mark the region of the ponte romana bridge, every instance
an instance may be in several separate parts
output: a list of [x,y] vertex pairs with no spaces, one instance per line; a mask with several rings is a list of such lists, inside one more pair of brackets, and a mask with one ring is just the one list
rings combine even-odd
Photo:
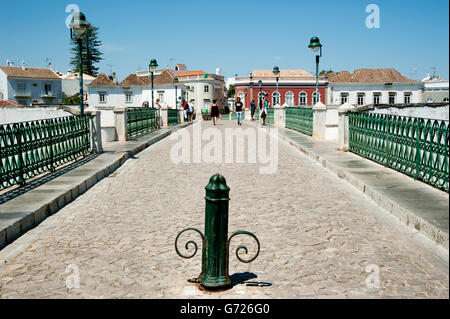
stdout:
[[[266,126],[262,127],[257,116],[255,121],[250,121],[247,113],[242,127],[225,116],[214,126],[211,121],[199,119],[185,124],[177,110],[131,109],[115,109],[118,142],[101,142],[99,113],[0,126],[1,155],[0,204],[0,298],[204,298],[210,295],[186,280],[199,276],[202,259],[201,252],[188,261],[178,257],[174,245],[177,234],[188,226],[203,230],[205,221],[205,188],[211,176],[218,173],[224,176],[229,187],[229,233],[247,228],[256,235],[261,245],[258,258],[250,264],[240,263],[233,252],[243,243],[249,250],[238,250],[240,257],[252,256],[257,248],[251,238],[234,239],[229,248],[229,270],[232,288],[215,294],[214,298],[382,298],[399,297],[422,298],[449,298],[448,255],[448,122],[379,115],[347,109],[335,110],[336,126],[328,124],[327,109],[278,108],[270,110]],[[188,241],[196,242],[200,252],[202,240],[199,234],[186,234],[178,249],[186,254],[194,253],[194,244],[184,245]]]

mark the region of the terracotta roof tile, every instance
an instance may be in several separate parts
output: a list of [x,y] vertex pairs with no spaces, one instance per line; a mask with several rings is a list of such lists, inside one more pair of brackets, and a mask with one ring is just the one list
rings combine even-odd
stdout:
[[135,74],[130,74],[129,76],[122,81],[122,82],[118,85],[127,87],[136,86],[146,86],[147,84],[143,79],[143,78],[138,76]]
[[17,78],[28,78],[47,79],[51,79],[60,80],[59,76],[49,68],[27,68],[23,69],[20,67],[0,66],[0,70],[2,70],[8,77]]
[[98,77],[90,84],[89,83],[89,87],[112,87],[117,86],[117,84],[103,73],[100,73]]
[[338,74],[334,73],[328,73],[328,81],[334,83],[338,82],[343,83],[357,82],[366,83],[378,83],[389,82],[414,83],[419,81],[412,80],[405,77],[394,68],[387,68],[383,69],[361,69],[357,70],[352,74],[346,71],[339,72]]
[[183,76],[196,75],[200,75],[207,74],[204,71],[200,70],[196,71],[190,71],[180,72],[176,75],[180,77]]
[[10,101],[6,100],[0,100],[0,107],[17,106],[23,106],[23,105]]

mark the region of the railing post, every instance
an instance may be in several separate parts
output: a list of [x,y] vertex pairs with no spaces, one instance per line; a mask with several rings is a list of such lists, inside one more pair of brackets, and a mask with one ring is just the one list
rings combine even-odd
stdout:
[[[184,115],[184,111],[181,107],[180,109],[177,109],[178,113],[179,123],[184,123],[185,121]],[[188,120],[189,122],[189,119]]]
[[251,108],[245,108],[245,115],[244,120],[247,121],[251,121]]
[[237,253],[241,250],[248,251],[244,245],[237,248],[236,255],[239,261],[249,263],[256,259],[259,254],[260,249],[260,245],[256,236],[250,232],[242,231],[235,232],[228,238],[229,195],[230,189],[227,185],[224,177],[218,174],[211,176],[208,184],[205,188],[206,192],[205,201],[205,231],[204,236],[199,230],[192,228],[186,229],[179,233],[175,241],[175,249],[179,256],[187,259],[193,257],[197,251],[197,244],[191,240],[184,246],[188,249],[189,244],[193,244],[195,248],[194,254],[186,256],[181,254],[178,249],[177,243],[180,235],[186,231],[195,231],[201,235],[202,239],[202,270],[198,278],[191,281],[199,283],[205,288],[211,290],[227,289],[231,287],[232,283],[229,274],[229,248],[231,239],[235,236],[240,235],[247,235],[252,237],[256,240],[258,247],[256,255],[252,258],[247,260],[242,259]]
[[274,108],[274,126],[276,127],[285,128],[286,126],[286,120],[285,109],[285,105],[281,106],[279,105],[275,105]]
[[338,110],[338,151],[347,152],[349,149],[349,121],[348,112],[355,108],[354,107],[354,106],[347,102],[339,107]]
[[118,106],[114,108],[115,122],[115,126],[116,132],[118,139],[118,141],[127,141],[128,139],[127,118],[127,113],[126,109],[122,106]]
[[160,110],[161,122],[161,126],[167,127],[168,125],[168,110],[167,106],[161,106]]
[[327,109],[325,105],[323,103],[319,102],[314,105],[312,109],[313,111],[313,138],[319,140],[325,140],[326,134],[326,113]]
[[91,111],[90,113],[89,111],[90,120],[90,124],[91,146],[91,150],[96,153],[102,153],[103,151],[102,145],[101,128],[101,112],[99,111]]

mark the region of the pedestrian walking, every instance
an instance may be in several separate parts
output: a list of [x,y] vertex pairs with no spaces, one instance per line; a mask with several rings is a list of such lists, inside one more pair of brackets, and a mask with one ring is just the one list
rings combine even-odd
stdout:
[[235,112],[237,117],[238,125],[242,125],[242,121],[243,103],[241,101],[240,97],[237,97],[237,102],[235,104]]
[[256,105],[254,100],[252,100],[250,105],[251,107],[251,120],[253,121],[255,120],[254,117],[256,109]]
[[213,104],[212,102],[210,112],[211,113],[211,117],[213,120],[214,125],[216,125],[217,117],[219,117],[219,107],[217,103],[217,100],[213,100]]
[[194,117],[194,104],[192,99],[191,102],[190,100],[188,107],[189,105],[190,121],[193,121]]
[[189,110],[188,103],[184,100],[183,99],[182,104],[184,112],[184,117],[186,122],[187,122],[189,118],[188,119],[188,114]]

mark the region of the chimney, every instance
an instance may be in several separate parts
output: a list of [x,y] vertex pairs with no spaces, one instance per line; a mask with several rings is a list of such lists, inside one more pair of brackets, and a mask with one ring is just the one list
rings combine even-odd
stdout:
[[115,84],[116,82],[116,72],[111,73],[113,74],[113,80]]
[[25,65],[25,63],[23,59],[22,61],[22,70],[26,70]]
[[221,75],[221,69],[220,68],[216,68],[216,75]]
[[72,74],[72,73],[71,69],[68,69],[67,74],[69,76],[73,75]]

